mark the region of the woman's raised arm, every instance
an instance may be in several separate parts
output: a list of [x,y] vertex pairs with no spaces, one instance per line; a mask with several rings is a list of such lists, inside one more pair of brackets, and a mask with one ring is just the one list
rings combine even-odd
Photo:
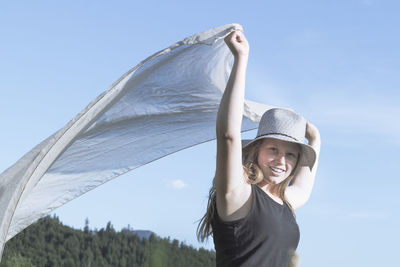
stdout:
[[303,205],[307,202],[311,194],[313,187],[314,183],[319,160],[319,156],[321,144],[321,140],[319,130],[311,123],[307,122],[306,129],[306,137],[308,141],[309,145],[313,147],[316,153],[316,159],[312,170],[308,167],[301,167],[293,179],[293,183],[285,189],[285,196],[291,205],[293,209],[297,209]]
[[234,56],[234,62],[232,70],[218,110],[216,129],[217,141],[217,155],[216,174],[214,184],[216,188],[218,213],[221,218],[227,220],[233,220],[242,216],[240,209],[248,199],[251,191],[250,187],[245,181],[243,177],[241,137],[241,129],[244,101],[245,79],[249,50],[249,45],[242,31],[237,30],[225,37],[225,41]]

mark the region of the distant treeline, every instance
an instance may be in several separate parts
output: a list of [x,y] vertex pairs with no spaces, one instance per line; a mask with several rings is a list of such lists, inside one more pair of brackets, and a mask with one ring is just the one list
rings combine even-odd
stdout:
[[161,238],[153,233],[147,238],[140,237],[129,227],[117,232],[109,221],[105,229],[95,230],[89,229],[87,220],[83,231],[63,225],[56,216],[47,216],[29,227],[6,243],[0,267],[29,267],[33,266],[40,267],[75,267],[79,266],[92,267],[123,267],[127,266],[164,267],[198,267],[215,266],[215,252],[203,249],[196,249],[182,243],[175,239]]

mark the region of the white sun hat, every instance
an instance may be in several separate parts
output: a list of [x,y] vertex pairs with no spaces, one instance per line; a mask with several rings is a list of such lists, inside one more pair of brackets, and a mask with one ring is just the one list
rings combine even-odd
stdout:
[[316,152],[311,146],[305,143],[306,125],[307,122],[304,117],[288,109],[274,108],[266,111],[261,118],[258,128],[257,136],[251,140],[242,140],[242,148],[245,149],[251,144],[257,140],[268,138],[277,139],[293,143],[299,144],[301,148],[301,153],[299,166],[309,166],[311,170],[316,160]]

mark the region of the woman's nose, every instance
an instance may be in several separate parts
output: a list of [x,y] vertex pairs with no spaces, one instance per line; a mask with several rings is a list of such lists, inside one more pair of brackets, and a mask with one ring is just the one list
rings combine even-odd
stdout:
[[278,155],[277,153],[276,159],[277,161],[283,164],[285,164],[285,155],[283,153],[279,153]]

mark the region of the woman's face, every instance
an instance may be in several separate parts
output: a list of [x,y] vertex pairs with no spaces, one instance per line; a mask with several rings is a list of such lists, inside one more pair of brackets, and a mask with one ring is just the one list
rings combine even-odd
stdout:
[[290,176],[295,167],[300,154],[300,150],[299,145],[288,142],[276,139],[265,138],[260,146],[258,156],[258,164],[262,171],[265,179],[269,182],[276,184],[280,183]]

